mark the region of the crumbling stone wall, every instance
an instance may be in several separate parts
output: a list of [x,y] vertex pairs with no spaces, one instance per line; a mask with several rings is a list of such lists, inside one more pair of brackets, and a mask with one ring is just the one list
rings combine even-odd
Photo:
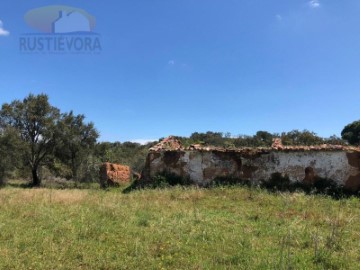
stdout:
[[101,186],[117,186],[123,183],[127,183],[131,181],[132,172],[129,166],[122,165],[118,164],[109,163],[105,163],[101,165],[99,173],[100,173],[100,180]]
[[[215,179],[221,177],[237,178],[254,182],[266,181],[270,179],[274,173],[278,173],[289,178],[291,182],[302,182],[306,184],[313,184],[316,179],[320,177],[332,180],[352,191],[360,190],[360,149],[355,147],[349,147],[329,145],[313,146],[308,147],[304,146],[290,147],[283,146],[277,139],[272,148],[258,148],[224,149],[213,147],[204,147],[197,145],[190,146],[189,148],[183,148],[180,143],[173,137],[169,137],[155,147],[151,148],[147,158],[145,169],[142,176],[142,181],[151,181],[157,174],[168,173],[188,179],[195,184],[202,186],[206,186]],[[173,150],[170,145],[174,146]]]

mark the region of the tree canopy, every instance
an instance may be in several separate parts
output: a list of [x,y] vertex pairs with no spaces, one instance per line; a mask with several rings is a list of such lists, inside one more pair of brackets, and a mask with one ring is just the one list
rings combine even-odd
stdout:
[[36,96],[31,94],[22,101],[16,100],[9,104],[3,104],[0,113],[0,122],[3,128],[7,128],[12,127],[17,131],[23,143],[23,155],[27,164],[31,168],[33,183],[34,186],[40,186],[41,181],[38,175],[38,168],[46,159],[53,150],[55,145],[55,133],[60,114],[59,110],[49,104],[48,97],[47,95],[43,94]]
[[[62,162],[71,167],[74,179],[76,177],[77,169],[80,163],[81,154],[95,145],[98,135],[93,123],[84,124],[85,115],[74,115],[73,112],[61,114],[60,110],[49,103],[49,99],[47,95],[43,94],[35,95],[31,94],[22,100],[14,100],[13,102],[3,104],[0,113],[0,127],[3,132],[1,147],[2,151],[19,153],[25,165],[30,169],[32,178],[32,186],[38,186],[42,183],[39,174],[39,168],[44,165],[51,165],[55,158],[59,158]],[[18,138],[17,143],[14,143],[14,138]],[[11,161],[5,161],[7,165]],[[11,140],[6,138],[10,136]],[[7,136],[4,135],[11,134]]]
[[21,150],[21,144],[20,139],[16,131],[12,128],[6,128],[0,130],[0,185],[2,185],[4,178],[9,172],[14,167],[19,166],[21,162],[21,158],[19,150]]
[[79,180],[78,172],[83,162],[86,158],[91,152],[94,147],[99,136],[98,132],[95,128],[93,122],[87,123],[84,122],[86,116],[79,114],[81,115],[74,115],[73,111],[69,111],[71,112],[62,114],[60,120],[58,124],[58,140],[56,146],[55,156],[59,158],[64,164],[68,165],[71,169],[71,179]]
[[342,138],[352,145],[359,145],[360,143],[360,120],[356,121],[355,121],[345,126],[341,133]]

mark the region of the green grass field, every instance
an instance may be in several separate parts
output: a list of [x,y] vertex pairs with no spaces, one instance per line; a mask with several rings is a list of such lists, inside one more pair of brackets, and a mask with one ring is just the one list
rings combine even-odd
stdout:
[[235,187],[205,189],[187,188],[176,188],[157,190],[144,190],[123,194],[120,189],[105,191],[96,189],[80,190],[28,189],[9,187],[0,189],[0,269],[263,269],[360,269],[360,198],[337,200],[322,196],[311,196],[300,193],[283,193],[273,194],[263,190]]

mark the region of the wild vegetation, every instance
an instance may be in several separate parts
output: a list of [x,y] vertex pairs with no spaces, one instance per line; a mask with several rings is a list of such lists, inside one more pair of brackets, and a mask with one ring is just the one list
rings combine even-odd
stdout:
[[360,199],[354,197],[346,199],[336,200],[323,196],[300,193],[269,193],[263,189],[238,187],[234,186],[225,188],[219,187],[207,189],[187,188],[178,187],[166,189],[142,190],[124,194],[117,189],[105,191],[99,189],[73,190],[4,188],[0,190],[0,269],[263,269],[359,269],[360,265]]

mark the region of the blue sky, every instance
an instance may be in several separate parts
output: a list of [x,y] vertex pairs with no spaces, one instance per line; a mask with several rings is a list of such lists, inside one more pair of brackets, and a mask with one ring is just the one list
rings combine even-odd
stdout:
[[[260,129],[274,132],[289,131],[293,129],[309,129],[323,136],[338,135],[346,124],[359,119],[360,79],[360,1],[356,0],[341,1],[335,0],[272,0],[151,0],[63,1],[59,2],[15,0],[0,4],[0,103],[21,99],[29,93],[48,93],[52,104],[64,111],[72,110],[86,115],[88,120],[94,122],[101,134],[101,140],[118,141],[155,139],[170,135],[188,136],[193,132],[217,131],[251,135]],[[83,9],[96,17],[97,24],[94,31],[101,35],[102,52],[98,55],[81,55],[21,54],[19,50],[19,39],[23,34],[37,32],[25,23],[24,14],[31,9],[54,4],[67,5]]]

